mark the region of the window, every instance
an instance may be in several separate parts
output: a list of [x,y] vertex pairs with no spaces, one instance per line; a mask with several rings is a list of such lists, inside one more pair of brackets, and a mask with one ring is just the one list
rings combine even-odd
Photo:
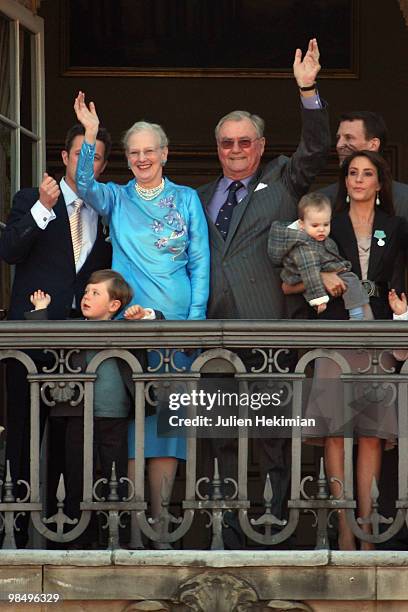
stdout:
[[[0,188],[0,223],[5,221],[9,211],[13,194],[22,187],[28,187],[39,183],[45,163],[44,87],[43,20],[13,0],[2,0],[0,7]],[[2,263],[0,270],[0,308],[4,308],[9,303],[9,268]]]

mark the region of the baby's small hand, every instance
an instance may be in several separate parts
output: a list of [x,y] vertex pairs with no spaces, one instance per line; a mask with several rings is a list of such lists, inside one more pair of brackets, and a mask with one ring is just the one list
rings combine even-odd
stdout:
[[315,307],[318,315],[322,313],[326,310],[327,306],[327,304],[325,303],[321,304],[320,304]]
[[35,308],[35,310],[38,310],[47,308],[51,301],[51,296],[41,290],[37,290],[30,296],[30,300],[33,305]]
[[126,309],[126,310],[124,314],[124,318],[128,320],[139,320],[144,318],[146,314],[146,312],[144,308],[139,305],[133,305]]
[[399,298],[394,288],[389,291],[388,298],[389,304],[394,314],[399,315],[404,314],[407,310],[407,299],[405,293],[401,293],[401,298]]

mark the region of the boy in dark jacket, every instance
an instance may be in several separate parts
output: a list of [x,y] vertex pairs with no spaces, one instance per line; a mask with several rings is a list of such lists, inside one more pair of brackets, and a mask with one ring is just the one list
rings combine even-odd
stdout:
[[[124,362],[111,357],[101,363],[97,370],[97,378],[94,384],[94,454],[98,456],[101,469],[101,476],[109,480],[111,473],[112,463],[115,462],[117,478],[127,475],[128,449],[127,445],[128,429],[128,418],[131,402],[121,366]],[[71,518],[78,518],[80,514],[79,504],[82,499],[83,477],[83,410],[82,405],[75,407],[66,402],[52,409],[51,416],[65,419],[66,432],[65,439],[65,457],[67,494],[66,513]],[[132,289],[120,274],[112,270],[98,270],[91,275],[81,301],[81,311],[85,319],[91,321],[110,320],[128,305],[132,298]],[[47,309],[51,301],[51,296],[38,289],[29,297],[36,310],[26,314],[26,318],[38,320],[47,319]],[[133,305],[125,311],[124,315],[127,320],[135,320],[163,318],[162,314],[149,308]],[[84,350],[71,357],[72,365],[84,370],[98,351],[92,350]],[[87,546],[90,535],[86,533],[77,540],[81,547]]]

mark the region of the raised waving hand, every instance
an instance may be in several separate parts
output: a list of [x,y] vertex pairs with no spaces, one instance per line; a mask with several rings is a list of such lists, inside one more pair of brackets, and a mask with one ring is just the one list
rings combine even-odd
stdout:
[[88,107],[85,101],[85,92],[79,91],[74,103],[74,108],[78,121],[85,127],[85,138],[88,143],[92,144],[95,142],[99,127],[99,120],[94,102],[91,101]]
[[294,62],[293,65],[293,72],[299,87],[311,87],[316,81],[317,76],[321,68],[319,61],[320,55],[317,40],[315,39],[311,39],[308,45],[308,49],[302,60],[302,52],[300,48],[296,49]]

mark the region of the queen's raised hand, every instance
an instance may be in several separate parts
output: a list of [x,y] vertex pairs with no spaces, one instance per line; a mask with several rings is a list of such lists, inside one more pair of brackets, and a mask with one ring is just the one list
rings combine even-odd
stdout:
[[90,101],[89,106],[86,105],[84,92],[79,91],[74,103],[74,108],[78,121],[84,126],[86,141],[91,144],[96,140],[96,136],[99,128],[99,120],[94,102]]

